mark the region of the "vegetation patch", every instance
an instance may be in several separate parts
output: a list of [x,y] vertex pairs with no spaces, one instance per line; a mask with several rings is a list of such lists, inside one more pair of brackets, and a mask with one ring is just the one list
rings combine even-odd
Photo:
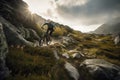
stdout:
[[52,73],[50,73],[52,68],[55,64],[56,63],[55,60],[54,56],[52,52],[53,51],[48,48],[43,48],[45,47],[40,48],[36,48],[28,47],[30,48],[26,48],[22,50],[17,48],[9,48],[9,52],[7,56],[7,65],[12,72],[11,71],[11,76],[6,80],[22,80],[20,79],[27,80],[49,80],[50,78],[50,74]]

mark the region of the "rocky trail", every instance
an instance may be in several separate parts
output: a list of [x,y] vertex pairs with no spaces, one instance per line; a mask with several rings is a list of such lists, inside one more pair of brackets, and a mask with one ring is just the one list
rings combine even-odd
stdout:
[[[107,60],[101,59],[99,59],[93,56],[88,56],[84,54],[82,53],[84,52],[78,51],[73,48],[73,50],[70,50],[68,51],[74,53],[71,55],[67,53],[59,54],[55,46],[54,51],[54,55],[56,59],[56,60],[60,60],[61,59],[65,62],[64,66],[67,71],[68,72],[70,76],[74,78],[74,80],[79,80],[83,79],[84,80],[85,75],[84,77],[83,74],[84,73],[79,72],[79,69],[83,69],[85,68],[90,74],[92,76],[97,80],[119,80],[120,78],[120,67],[116,65],[106,61]],[[62,44],[59,42],[61,42],[60,40],[56,41],[54,39],[53,43],[55,44],[49,44],[51,45],[58,44]],[[65,38],[69,40],[68,37],[63,37]]]
[[71,29],[69,26],[57,23],[58,22],[54,22],[52,23],[56,24],[56,28],[53,34],[52,41],[49,45],[44,44],[40,47],[40,41],[43,33],[43,29],[41,29],[41,25],[45,23],[46,20],[40,16],[36,14],[31,14],[31,13],[28,9],[28,5],[22,0],[1,0],[0,5],[0,80],[120,80],[120,40],[118,36],[114,41],[112,35],[113,34],[96,34],[82,33],[82,32]]

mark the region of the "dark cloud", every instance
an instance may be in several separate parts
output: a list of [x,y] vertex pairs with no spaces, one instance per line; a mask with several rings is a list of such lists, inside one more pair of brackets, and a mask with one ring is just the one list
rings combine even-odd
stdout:
[[[88,2],[86,4],[82,5],[62,5],[58,3],[57,2],[57,6],[56,10],[59,15],[63,18],[69,20],[73,20],[79,23],[79,22],[87,25],[96,24],[103,23],[111,19],[112,18],[114,18],[120,16],[119,13],[120,15],[120,0],[88,0]],[[71,0],[72,2],[74,1],[72,0]]]

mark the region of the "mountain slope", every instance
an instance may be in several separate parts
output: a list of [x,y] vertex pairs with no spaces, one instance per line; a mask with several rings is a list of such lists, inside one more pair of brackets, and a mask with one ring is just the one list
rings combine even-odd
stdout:
[[[44,24],[46,20],[40,16],[36,14],[30,14],[32,13],[28,10],[28,6],[24,1],[20,0],[1,0],[0,5],[0,22],[5,25],[2,26],[6,26],[8,27],[4,27],[5,34],[7,37],[7,41],[9,45],[31,45],[32,46],[36,40],[38,42],[40,39],[43,33],[43,30],[40,28],[42,24]],[[62,28],[64,32],[63,31],[62,36],[64,33],[65,35],[68,30],[70,30],[68,31],[72,30],[72,29],[66,26],[56,23],[58,27],[61,27]],[[12,37],[10,33],[12,33],[13,36]],[[60,34],[56,32],[55,34],[59,34],[58,35]],[[11,30],[13,31],[8,31]],[[7,29],[8,28],[10,29]],[[21,43],[22,41],[22,44]]]
[[[5,80],[119,80],[120,72],[120,44],[114,45],[111,35],[106,35],[88,34],[82,33],[78,31],[76,31],[72,29],[68,26],[57,23],[54,22],[57,26],[53,35],[52,38],[53,39],[51,44],[44,46],[40,46],[39,44],[39,40],[44,32],[40,27],[46,21],[42,17],[36,14],[31,14],[26,3],[21,0],[1,0],[0,3],[0,34],[0,43],[1,46],[0,51],[1,49],[0,58],[0,80],[4,80],[3,78],[7,78]],[[9,69],[10,70],[11,74],[7,77],[6,77],[9,73]],[[38,46],[33,46],[36,44]],[[7,66],[8,68],[5,67]]]
[[119,33],[120,31],[120,18],[118,18],[113,20],[112,20],[102,25],[94,31],[93,32],[93,33],[102,34],[112,34]]
[[[6,54],[12,49],[6,48],[9,47],[18,47],[18,48],[27,46],[32,47],[39,46],[40,48],[39,41],[41,39],[41,35],[43,32],[41,28],[40,29],[41,25],[45,22],[45,19],[40,16],[36,14],[31,14],[31,13],[28,9],[28,5],[22,0],[1,0],[0,3],[0,34],[1,32],[0,41],[1,46],[0,51],[1,51],[0,56],[0,80],[1,80],[9,74],[9,71],[5,64],[6,60]],[[59,31],[60,29],[58,28],[54,35],[56,36],[61,35],[65,35],[69,34],[67,32],[71,30],[73,30],[67,26],[66,26],[56,23],[63,31],[59,33]],[[19,53],[18,49],[15,54]],[[5,37],[1,36],[4,35],[5,35]],[[14,72],[14,70],[11,71],[13,71],[12,75]],[[11,69],[10,66],[9,69]],[[7,66],[9,66],[8,64]]]

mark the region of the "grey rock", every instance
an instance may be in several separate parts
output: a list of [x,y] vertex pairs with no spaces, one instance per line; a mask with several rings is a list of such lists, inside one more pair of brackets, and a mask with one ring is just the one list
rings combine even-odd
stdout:
[[69,58],[70,58],[68,53],[63,53],[62,56],[68,59]]
[[120,71],[120,67],[111,63],[108,62],[102,59],[88,59],[84,61],[80,66],[81,67],[85,67],[93,77],[97,80],[120,80],[120,73],[119,75]]
[[57,50],[54,50],[53,52],[56,59],[59,60],[60,58],[58,54]]
[[85,57],[85,55],[80,51],[74,50],[70,50],[69,53],[73,54],[71,55],[73,59],[74,58],[78,58]]
[[117,45],[120,41],[120,36],[118,36],[120,35],[116,36],[114,40],[114,44]]
[[23,38],[23,36],[18,33],[19,31],[15,26],[10,23],[2,17],[0,17],[0,21],[3,25],[3,29],[5,33],[7,40],[7,41],[9,45],[14,45],[12,44],[17,45],[24,45],[33,46],[33,43],[28,41],[27,40]]
[[9,71],[7,67],[6,66],[5,61],[6,55],[8,52],[8,47],[6,41],[6,37],[5,37],[2,24],[0,22],[0,80],[2,80],[9,75]]
[[23,36],[23,38],[27,39],[36,40],[40,40],[40,38],[36,32],[35,30],[29,28],[25,28],[22,26],[21,26],[18,28],[20,32],[18,33]]
[[75,53],[71,55],[73,56],[71,57],[76,58],[80,58],[81,57],[80,53]]
[[68,45],[70,43],[75,43],[78,42],[71,37],[62,37],[62,43]]
[[71,66],[73,65],[68,62],[66,62],[64,66],[65,66],[65,69],[69,72],[70,76],[74,78],[74,80],[78,80],[80,76],[80,75],[77,69],[73,66]]
[[34,47],[39,47],[40,45],[39,46],[39,41],[35,40],[34,39],[33,46]]
[[40,38],[36,32],[35,30],[31,29],[29,29],[30,35],[30,37],[33,37],[33,39],[38,40],[40,40]]

